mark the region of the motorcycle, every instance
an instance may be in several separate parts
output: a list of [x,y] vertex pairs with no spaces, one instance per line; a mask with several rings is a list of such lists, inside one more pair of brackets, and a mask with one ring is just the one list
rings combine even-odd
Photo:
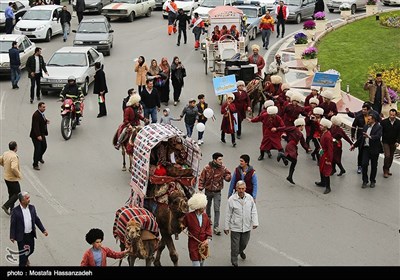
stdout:
[[[61,114],[62,118],[61,125],[61,133],[62,135],[65,140],[69,140],[71,138],[72,134],[72,130],[76,128],[77,122],[76,111],[75,104],[73,100],[69,98],[67,98],[62,101],[63,103],[61,106]],[[81,114],[82,116],[84,104],[83,103],[83,99],[81,99],[80,108]]]

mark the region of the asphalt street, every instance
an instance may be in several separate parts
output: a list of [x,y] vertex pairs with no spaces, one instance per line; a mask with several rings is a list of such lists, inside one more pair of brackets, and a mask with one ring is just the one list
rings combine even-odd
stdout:
[[[115,150],[111,142],[114,133],[122,119],[121,103],[129,88],[135,87],[134,59],[140,55],[144,56],[148,64],[153,57],[159,61],[166,56],[170,63],[175,55],[179,56],[188,71],[180,103],[175,107],[170,103],[171,114],[177,118],[189,99],[203,92],[216,117],[216,121],[207,121],[204,142],[201,148],[203,156],[201,168],[209,162],[213,153],[218,151],[224,154],[224,163],[232,172],[238,164],[240,154],[249,154],[259,180],[257,203],[260,226],[252,232],[250,242],[246,251],[247,259],[239,262],[239,266],[333,266],[341,265],[372,266],[400,266],[399,225],[399,189],[400,171],[399,164],[394,163],[391,169],[393,176],[385,180],[382,173],[383,157],[379,159],[376,188],[361,189],[361,176],[356,173],[356,152],[350,152],[348,143],[344,143],[343,163],[348,173],[341,177],[331,176],[332,192],[327,195],[313,183],[319,180],[319,171],[315,161],[300,148],[298,164],[294,176],[295,186],[287,183],[288,167],[276,161],[276,151],[272,152],[274,158],[257,161],[261,139],[261,125],[244,122],[242,137],[235,148],[231,146],[229,136],[225,145],[220,142],[221,113],[212,86],[212,75],[205,75],[201,54],[193,49],[194,35],[188,30],[188,45],[176,46],[176,35],[167,36],[167,21],[162,19],[161,12],[156,10],[150,17],[137,18],[134,22],[111,22],[114,31],[114,46],[109,57],[105,58],[105,70],[109,91],[106,102],[108,111],[108,117],[96,118],[98,111],[97,96],[92,94],[93,86],[85,100],[85,110],[81,125],[74,131],[71,139],[65,142],[60,133],[60,105],[57,93],[41,98],[47,104],[46,117],[50,120],[47,151],[40,172],[32,169],[33,145],[29,136],[31,117],[38,105],[29,103],[29,82],[26,71],[22,72],[19,90],[12,90],[10,81],[4,78],[0,82],[0,151],[6,151],[10,140],[16,140],[23,174],[22,189],[28,191],[41,219],[49,234],[46,238],[39,233],[34,254],[30,258],[32,266],[72,266],[79,265],[84,252],[89,246],[85,240],[85,234],[93,227],[102,228],[105,234],[104,245],[118,251],[112,232],[115,211],[123,205],[130,195],[130,173],[121,171],[122,161],[120,152]],[[230,266],[230,238],[223,234],[212,238],[210,257],[206,261],[207,266]],[[16,266],[5,259],[9,249],[17,250],[17,246],[9,241],[9,217],[2,211],[0,215],[0,266]],[[37,42],[47,62],[54,51],[66,45],[72,45],[74,34],[72,32],[65,44],[60,36],[53,37],[51,43]],[[187,248],[187,235],[181,234],[175,245],[179,254],[179,265],[191,265]],[[224,185],[220,224],[224,224],[228,185]],[[5,182],[0,180],[2,204],[8,197]],[[302,25],[288,24],[286,34],[302,29]],[[163,265],[172,266],[168,253],[164,251],[161,261]],[[117,261],[108,258],[108,265],[116,267]],[[329,19],[338,18],[339,13],[328,14]],[[184,121],[174,123],[184,131]],[[72,19],[73,30],[77,25],[77,18]],[[272,34],[271,45],[279,40]],[[136,265],[144,266],[144,261],[139,260]],[[261,35],[255,42],[261,45]],[[197,130],[193,135],[197,140]]]

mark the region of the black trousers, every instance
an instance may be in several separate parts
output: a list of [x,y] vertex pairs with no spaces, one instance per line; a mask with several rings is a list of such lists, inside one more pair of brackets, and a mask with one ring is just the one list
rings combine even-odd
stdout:
[[141,94],[141,92],[145,89],[145,85],[138,85],[138,93]]
[[382,105],[381,102],[376,103],[376,101],[373,105],[372,103],[372,108],[380,114],[381,114],[382,109]]
[[22,241],[17,241],[17,243],[19,251],[19,266],[21,267],[25,267],[27,263],[29,257],[34,251],[34,245],[35,245],[33,233],[32,232],[30,233],[24,234],[24,237]]
[[18,181],[9,181],[5,180],[6,185],[8,190],[9,198],[4,204],[4,207],[11,210],[14,208],[14,205],[18,198],[18,195],[21,191],[20,185]]
[[241,132],[242,124],[243,119],[242,118],[238,116],[238,126],[237,135],[240,136],[241,136]]
[[5,33],[8,34],[12,34],[13,28],[14,27],[13,23],[13,19],[11,18],[7,18],[5,22]]
[[187,33],[186,28],[183,28],[179,27],[178,33],[179,31],[178,38],[178,42],[177,40],[178,44],[179,44],[181,40],[181,33],[183,33],[184,41],[185,45],[187,42]]
[[36,85],[36,95],[38,99],[40,96],[40,89],[41,91],[40,85],[40,81],[41,75],[39,73],[35,73],[35,77],[30,77],[31,81],[30,95],[30,99],[32,100],[34,99],[35,83]]
[[172,80],[173,87],[174,91],[173,96],[174,94],[174,101],[177,102],[179,101],[182,89],[182,84],[177,80]]
[[281,32],[282,37],[284,37],[285,31],[285,20],[283,19],[278,19],[277,24],[277,36],[281,35],[280,34],[280,26],[282,26],[282,34]]
[[[233,145],[235,142],[235,133],[231,133],[233,134],[229,134],[231,135],[231,140]],[[225,141],[225,132],[221,131],[221,140]]]
[[80,23],[82,21],[83,17],[83,12],[75,12],[77,13],[78,23]]
[[362,149],[362,175],[363,183],[367,184],[369,182],[368,179],[368,170],[369,162],[371,162],[371,170],[369,179],[371,183],[376,183],[376,179],[377,169],[379,154],[380,153],[376,154],[370,152],[370,148],[364,146]]
[[42,141],[40,141],[36,138],[32,138],[32,141],[34,146],[33,165],[34,166],[38,166],[38,162],[43,159],[43,155],[47,149],[47,144],[45,136],[42,136]]

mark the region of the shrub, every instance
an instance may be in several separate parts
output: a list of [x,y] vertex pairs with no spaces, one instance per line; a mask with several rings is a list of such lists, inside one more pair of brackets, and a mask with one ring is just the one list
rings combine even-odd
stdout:
[[315,24],[314,20],[308,20],[304,22],[303,25],[303,29],[314,29],[316,28],[316,24]]
[[294,38],[295,40],[295,44],[306,44],[308,43],[308,39],[307,35],[303,34],[305,33],[298,32],[300,33],[295,34]]
[[318,51],[317,50],[315,47],[308,47],[302,54],[302,59],[313,59],[317,58]]
[[377,72],[378,73],[382,73],[382,78],[386,85],[396,92],[400,92],[400,59],[399,61],[392,63],[388,65],[380,64],[374,64],[368,68],[368,74],[373,76],[374,78]]
[[393,12],[392,13],[388,13],[380,16],[380,24],[382,24],[384,26],[396,28],[400,28],[400,14],[398,11],[397,13]]

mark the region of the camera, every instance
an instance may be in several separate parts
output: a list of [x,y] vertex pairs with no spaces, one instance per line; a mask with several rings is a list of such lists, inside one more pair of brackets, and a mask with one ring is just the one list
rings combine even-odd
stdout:
[[369,80],[369,84],[373,84],[373,80]]

